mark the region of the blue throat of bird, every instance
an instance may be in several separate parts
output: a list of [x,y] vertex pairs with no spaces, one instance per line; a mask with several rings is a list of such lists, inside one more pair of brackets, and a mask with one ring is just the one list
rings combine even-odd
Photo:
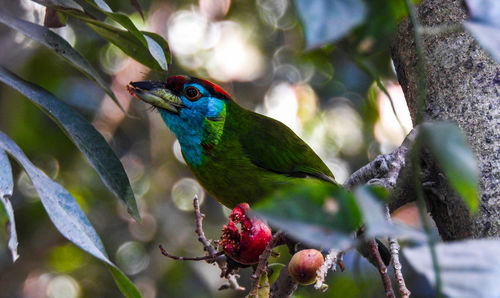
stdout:
[[183,155],[187,163],[193,166],[197,166],[201,164],[207,150],[212,149],[219,143],[223,133],[226,115],[226,104],[222,101],[216,98],[209,97],[205,97],[200,99],[197,103],[201,101],[206,101],[206,103],[198,103],[207,109],[196,109],[196,107],[188,107],[180,109],[178,114],[172,113],[165,110],[160,110],[161,117],[169,128],[176,136],[180,144]]

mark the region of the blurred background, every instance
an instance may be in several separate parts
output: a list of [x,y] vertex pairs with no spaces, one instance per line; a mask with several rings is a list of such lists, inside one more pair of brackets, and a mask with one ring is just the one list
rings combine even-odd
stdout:
[[[202,246],[196,241],[192,202],[195,193],[202,201],[202,210],[207,216],[204,222],[205,232],[209,238],[218,239],[229,212],[207,194],[193,178],[182,158],[179,145],[155,111],[150,111],[145,104],[131,98],[125,88],[127,82],[148,79],[162,80],[171,75],[185,74],[205,78],[220,84],[242,106],[282,121],[306,141],[327,164],[341,183],[354,171],[381,153],[387,153],[399,145],[413,125],[402,92],[395,76],[389,53],[391,35],[405,11],[402,1],[366,1],[368,21],[358,26],[347,36],[331,45],[306,50],[303,29],[293,1],[281,0],[233,1],[229,0],[169,1],[138,1],[145,13],[145,22],[128,1],[107,1],[113,10],[127,13],[139,28],[159,33],[168,41],[174,60],[167,74],[153,73],[98,36],[81,22],[70,18],[67,26],[53,30],[62,36],[105,75],[122,105],[135,117],[126,117],[98,86],[52,52],[20,34],[0,24],[0,63],[20,76],[47,89],[87,118],[106,138],[122,161],[134,189],[143,220],[141,225],[132,220],[121,203],[112,196],[83,156],[56,125],[26,98],[4,85],[0,85],[0,129],[12,138],[38,167],[72,193],[100,235],[111,258],[134,282],[145,297],[241,297],[245,293],[217,290],[222,283],[217,267],[201,262],[184,262],[169,260],[159,253],[158,244],[163,244],[171,253],[184,256],[203,256]],[[14,166],[16,181],[13,203],[17,222],[20,258],[13,265],[5,241],[0,241],[0,297],[121,297],[105,265],[62,238],[50,222],[27,175],[18,167]],[[296,297],[381,297],[383,292],[376,269],[351,252],[346,257],[347,272],[329,274],[329,290],[323,294],[305,286],[295,293]],[[43,24],[44,7],[28,0],[17,1],[1,0],[2,7],[11,14],[34,23]],[[419,226],[415,208],[408,206],[395,213],[395,218]],[[242,270],[242,284],[248,287],[251,268]],[[377,87],[376,78],[384,84],[394,103]],[[290,257],[287,251],[282,250],[281,262]]]

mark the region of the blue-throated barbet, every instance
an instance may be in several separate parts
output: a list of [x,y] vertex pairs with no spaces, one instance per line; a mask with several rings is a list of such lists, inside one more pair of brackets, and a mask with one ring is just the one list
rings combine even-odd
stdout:
[[194,175],[207,192],[224,205],[231,208],[242,202],[252,204],[269,196],[277,189],[302,183],[336,183],[333,174],[312,149],[290,129],[280,122],[241,107],[220,87],[208,81],[186,76],[172,76],[165,82],[151,81],[131,82],[128,87],[129,93],[158,108],[164,122],[176,136],[180,144],[184,159]]
[[[209,194],[225,206],[232,208],[240,203],[245,202],[251,205],[272,196],[273,192],[298,185],[323,185],[327,184],[336,185],[333,174],[313,150],[289,128],[281,122],[241,107],[220,87],[206,80],[185,76],[173,76],[164,81],[150,81],[130,82],[126,89],[133,95],[157,108],[166,124],[176,136],[180,144],[184,159],[196,178]],[[379,241],[381,255],[387,264],[390,259],[390,253]]]

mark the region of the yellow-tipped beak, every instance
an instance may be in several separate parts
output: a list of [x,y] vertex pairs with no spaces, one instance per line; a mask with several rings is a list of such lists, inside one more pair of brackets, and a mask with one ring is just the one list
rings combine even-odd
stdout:
[[161,87],[162,83],[151,81],[141,81],[137,82],[131,82],[127,85],[127,89],[130,94],[145,102],[150,104],[154,106],[168,111],[177,114],[179,113],[179,108],[185,107],[184,106],[180,97],[174,94],[170,90]]

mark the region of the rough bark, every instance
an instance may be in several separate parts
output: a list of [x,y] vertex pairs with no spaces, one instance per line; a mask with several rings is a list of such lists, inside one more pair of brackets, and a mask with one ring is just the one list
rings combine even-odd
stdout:
[[[488,56],[468,32],[461,31],[424,36],[424,42],[426,61],[426,82],[427,90],[424,116],[425,120],[450,120],[458,124],[464,133],[477,159],[480,172],[480,213],[472,219],[461,200],[449,187],[446,179],[428,156],[424,155],[423,167],[426,172],[427,187],[426,196],[429,209],[443,239],[450,240],[475,237],[500,236],[500,93],[500,65]],[[418,84],[417,58],[412,27],[407,18],[401,22],[392,49],[393,58],[399,81],[404,91],[412,117],[415,119]],[[467,9],[463,1],[455,0],[425,0],[418,6],[418,17],[423,26],[455,25],[467,19]]]

